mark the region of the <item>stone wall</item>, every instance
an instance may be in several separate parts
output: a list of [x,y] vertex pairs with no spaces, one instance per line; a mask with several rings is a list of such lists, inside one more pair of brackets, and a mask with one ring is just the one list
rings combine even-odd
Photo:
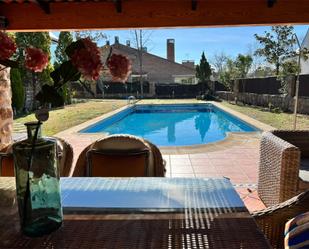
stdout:
[[10,68],[5,68],[4,66],[0,65],[0,151],[12,142],[12,137],[13,117],[13,113],[11,105],[11,89],[10,72]]
[[[283,111],[293,112],[294,108],[294,103],[295,99],[293,97],[281,95],[258,94],[252,93],[236,93],[223,91],[219,91],[215,94],[221,99],[229,101],[233,101],[237,100],[237,101],[242,103],[256,106],[269,107],[270,103],[274,108],[279,108]],[[309,114],[309,97],[299,97],[298,109],[298,113]]]

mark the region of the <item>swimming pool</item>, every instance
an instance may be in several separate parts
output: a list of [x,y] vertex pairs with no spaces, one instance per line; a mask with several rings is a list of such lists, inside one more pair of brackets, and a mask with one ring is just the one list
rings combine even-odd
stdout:
[[250,132],[257,131],[258,129],[233,116],[211,104],[181,104],[176,105],[136,105],[128,108],[112,116],[102,120],[80,131],[82,133],[98,133],[102,132],[112,134],[129,134],[142,137],[150,141],[159,146],[184,146],[204,144],[222,140],[227,136],[227,132]]

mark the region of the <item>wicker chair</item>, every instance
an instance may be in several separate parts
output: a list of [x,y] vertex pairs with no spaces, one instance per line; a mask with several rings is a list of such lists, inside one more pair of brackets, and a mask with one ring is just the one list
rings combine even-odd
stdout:
[[[115,177],[120,176],[165,176],[165,162],[162,157],[160,150],[153,144],[146,140],[130,135],[114,135],[101,139],[100,139],[88,146],[81,152],[74,169],[73,176],[79,177],[84,176],[111,176]],[[136,164],[142,164],[140,169],[135,168]],[[144,162],[140,163],[140,158],[144,158]],[[96,160],[96,166],[94,166],[93,160]],[[94,159],[98,156],[102,158]]]
[[60,138],[56,138],[57,140],[57,146],[59,162],[60,176],[63,177],[69,177],[72,170],[73,162],[73,149],[71,145],[67,142],[64,140]]
[[278,131],[267,132],[263,133],[261,141],[260,150],[259,175],[258,184],[258,194],[266,206],[270,206],[278,204],[287,200],[304,191],[309,188],[309,131],[288,131],[276,130]]
[[285,224],[288,220],[293,218],[298,215],[303,213],[309,211],[309,190],[302,193],[297,196],[290,199],[282,203],[265,209],[260,211],[253,212],[252,214],[256,221],[258,225],[274,249],[279,249],[284,248],[284,232]]
[[[73,155],[73,150],[71,145],[69,144],[64,140],[60,138],[56,138],[57,144],[58,158],[59,162],[60,176],[64,177],[69,176],[72,167]],[[13,159],[12,150],[11,146],[9,146],[5,148],[0,152],[0,176],[14,176],[14,172]]]
[[9,145],[7,146],[2,148],[0,152],[0,176],[14,176],[14,175],[13,156],[11,152],[11,145]]

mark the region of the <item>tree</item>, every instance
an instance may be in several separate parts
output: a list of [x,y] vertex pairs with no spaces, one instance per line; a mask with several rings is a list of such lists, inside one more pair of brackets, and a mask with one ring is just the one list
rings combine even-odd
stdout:
[[[46,53],[50,54],[51,39],[49,33],[50,32],[22,32],[18,33],[15,33],[16,41],[17,47],[18,45],[18,50],[17,55],[22,61],[24,58],[24,52],[25,48],[31,46],[42,49]],[[41,73],[37,73],[31,72],[25,69],[21,69],[20,71],[23,82],[31,82],[32,86],[33,94],[33,101],[32,108],[34,109],[36,108],[35,103],[35,96],[38,91],[40,86],[44,84],[52,84],[53,82],[49,74],[53,71],[53,67],[49,61],[48,67]]]
[[199,82],[205,82],[209,80],[212,73],[211,67],[206,58],[204,52],[203,52],[201,56],[200,62],[199,65],[196,66],[196,76],[199,80]]
[[[250,70],[247,76],[250,75],[251,78],[260,77],[262,77],[259,75],[263,74],[263,69],[265,66],[265,62],[263,57],[257,55],[255,52],[259,47],[259,43],[256,39],[255,41],[247,46],[248,48],[246,54],[252,57],[252,62]],[[273,70],[270,71],[273,73]],[[267,64],[269,64],[268,62]],[[265,72],[266,74],[266,71]]]
[[276,69],[276,75],[279,75],[280,69],[286,58],[291,57],[294,52],[294,45],[296,41],[293,37],[293,33],[294,29],[293,26],[272,26],[271,32],[265,32],[265,36],[260,36],[256,34],[254,35],[256,39],[262,47],[256,50],[255,54],[264,57],[267,62],[274,65]]
[[[61,64],[69,59],[68,56],[65,51],[68,46],[73,42],[73,37],[71,32],[63,31],[59,33],[58,43],[55,51],[55,55],[56,59],[54,64],[54,68],[58,68]],[[71,97],[70,90],[67,84],[63,86],[62,87],[59,91],[60,94],[63,99],[63,102],[66,104],[70,104],[71,102]]]
[[273,68],[272,68],[268,66],[260,66],[256,68],[252,73],[253,76],[258,78],[265,77],[269,77],[274,75],[274,71]]
[[153,31],[148,30],[144,30],[138,29],[140,30],[134,30],[132,31],[133,37],[133,44],[134,46],[137,50],[137,55],[139,67],[139,75],[140,89],[141,97],[143,97],[143,80],[144,82],[143,75],[143,54],[145,51],[145,49],[150,41],[153,33]]
[[217,74],[219,75],[223,70],[228,59],[228,57],[225,53],[221,52],[220,54],[218,53],[215,54],[213,58],[212,63],[214,66]]
[[220,72],[219,77],[220,82],[226,86],[229,90],[233,90],[234,83],[234,79],[239,78],[239,72],[236,66],[236,63],[230,58],[228,58],[225,65],[224,66],[223,70]]
[[58,42],[55,52],[55,62],[54,67],[57,68],[60,64],[69,59],[65,51],[65,50],[73,41],[73,37],[71,33],[72,32],[62,31],[61,31],[59,35]]
[[83,31],[76,31],[74,32],[76,40],[83,38],[89,37],[92,41],[97,42],[98,42],[103,39],[106,39],[107,37],[105,33],[99,30],[87,30]]
[[247,75],[251,67],[253,60],[251,56],[249,55],[245,55],[239,54],[236,59],[235,61],[235,65],[237,69],[238,73],[237,77],[238,76],[240,78],[245,78]]
[[226,63],[222,64],[222,68],[218,74],[219,81],[223,84],[229,89],[232,90],[233,88],[235,78],[236,79],[243,78],[247,77],[247,76],[252,64],[252,57],[249,55],[245,55],[239,54],[236,59],[231,59],[233,58],[226,57]]
[[12,69],[11,70],[11,74],[10,76],[11,80],[12,98],[12,105],[16,110],[17,112],[21,111],[24,106],[24,102],[25,96],[24,88],[20,73],[19,69],[15,68],[14,68]]
[[296,75],[298,72],[299,67],[298,66],[296,59],[292,59],[286,61],[282,64],[281,69],[278,76],[278,80],[280,80],[281,84],[280,92],[284,94],[286,94],[288,90],[288,88],[287,81],[288,77]]

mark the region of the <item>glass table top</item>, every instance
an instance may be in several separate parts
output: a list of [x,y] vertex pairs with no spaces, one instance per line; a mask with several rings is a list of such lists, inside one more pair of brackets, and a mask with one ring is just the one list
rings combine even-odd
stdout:
[[74,210],[96,209],[105,211],[112,210],[130,210],[156,211],[160,210],[165,211],[178,210],[188,208],[217,209],[223,208],[228,209],[241,209],[246,207],[228,179],[222,178],[215,179],[211,178],[142,178],[112,178],[86,177],[78,178],[73,178],[61,178],[61,183],[62,205],[65,211]]

